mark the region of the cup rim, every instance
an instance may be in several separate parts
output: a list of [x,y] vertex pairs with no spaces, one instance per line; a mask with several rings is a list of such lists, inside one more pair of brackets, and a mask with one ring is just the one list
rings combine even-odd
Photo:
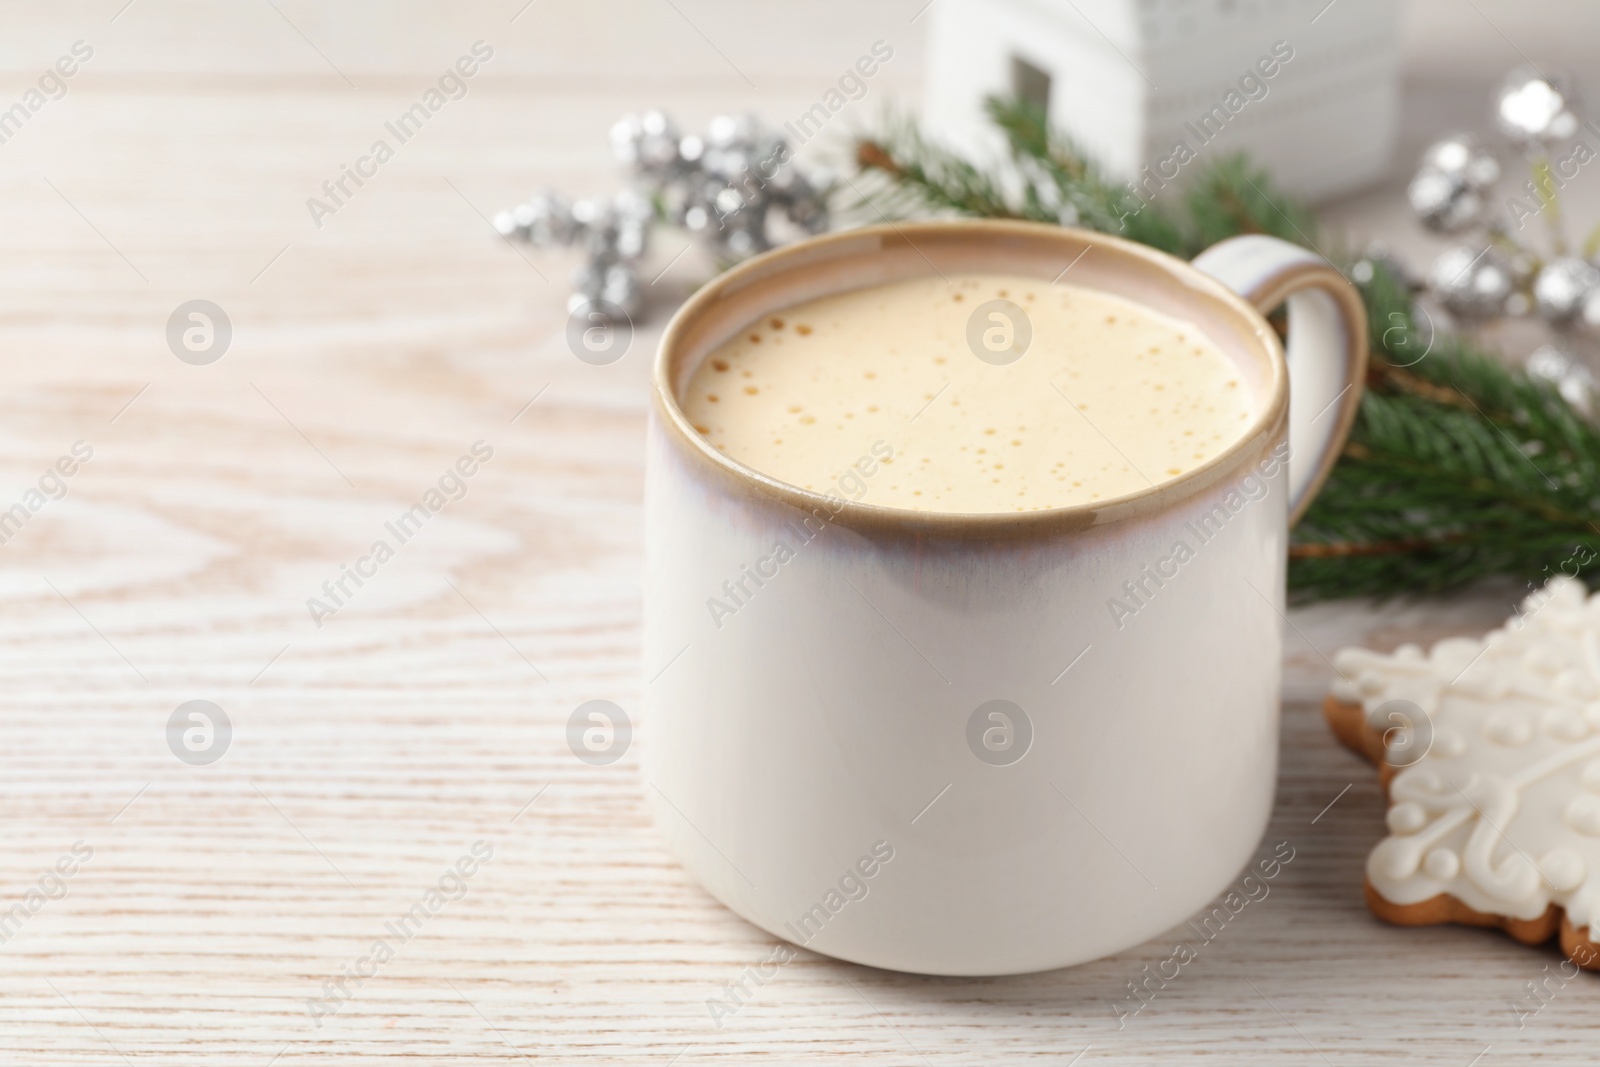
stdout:
[[[1100,232],[1033,221],[957,218],[879,224],[810,237],[761,254],[732,267],[696,291],[671,317],[657,347],[650,376],[656,420],[687,461],[732,491],[758,495],[812,513],[825,509],[831,522],[860,530],[983,539],[1084,529],[1146,515],[1174,505],[1210,487],[1246,465],[1287,428],[1289,389],[1287,360],[1280,340],[1261,312],[1227,286],[1184,261],[1154,248]],[[1258,343],[1270,374],[1266,397],[1245,430],[1222,452],[1184,474],[1114,498],[1024,512],[962,512],[928,511],[877,505],[800,488],[745,465],[715,448],[690,423],[671,384],[692,328],[722,300],[797,268],[855,255],[872,242],[917,249],[917,236],[935,240],[961,235],[977,241],[1002,237],[1073,248],[1096,247],[1164,273],[1201,299],[1233,316]],[[749,322],[781,309],[776,305],[750,317]]]

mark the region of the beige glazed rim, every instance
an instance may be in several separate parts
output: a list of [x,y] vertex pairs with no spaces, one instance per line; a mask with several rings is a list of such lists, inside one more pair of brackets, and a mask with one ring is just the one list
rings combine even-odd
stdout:
[[[732,493],[751,493],[810,512],[825,508],[832,521],[866,532],[985,538],[1072,531],[1142,516],[1167,508],[1246,468],[1286,430],[1289,389],[1286,358],[1276,334],[1257,310],[1226,286],[1179,259],[1149,247],[1102,233],[1027,221],[954,219],[873,226],[810,238],[754,257],[705,284],[676,311],[661,338],[652,370],[653,405],[666,436],[695,471],[715,478]],[[1258,380],[1256,413],[1244,431],[1225,450],[1190,471],[1154,485],[1110,499],[1027,512],[941,512],[875,505],[798,488],[737,461],[711,445],[690,423],[678,400],[678,391],[712,348],[761,317],[823,295],[947,271],[1032,274],[1048,281],[1080,261],[1091,269],[1079,271],[1074,283],[1111,292],[1196,324],[1232,358],[1253,361]]]

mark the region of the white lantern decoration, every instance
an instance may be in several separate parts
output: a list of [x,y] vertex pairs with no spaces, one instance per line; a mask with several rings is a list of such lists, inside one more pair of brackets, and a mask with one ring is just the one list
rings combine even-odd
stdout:
[[930,23],[924,120],[933,137],[970,156],[991,157],[1003,148],[982,107],[985,96],[1017,94],[1044,106],[1051,124],[1064,131],[1113,177],[1133,182],[1146,198],[1198,171],[1193,163],[1243,151],[1269,171],[1282,189],[1309,199],[1325,198],[1367,184],[1387,172],[1398,129],[1398,0],[934,0],[922,17]]

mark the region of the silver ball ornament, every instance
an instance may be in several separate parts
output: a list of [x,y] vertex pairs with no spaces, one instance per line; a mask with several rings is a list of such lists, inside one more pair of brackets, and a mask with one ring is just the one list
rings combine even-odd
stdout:
[[1530,67],[1523,67],[1513,72],[1498,90],[1495,100],[1495,118],[1500,131],[1518,145],[1532,150],[1570,139],[1577,132],[1579,121],[1574,111],[1574,96],[1568,80],[1560,77],[1547,77]]
[[1532,290],[1535,308],[1540,317],[1552,325],[1565,325],[1572,322],[1583,313],[1588,299],[1600,285],[1600,271],[1585,261],[1574,257],[1564,257],[1549,261],[1539,272],[1533,282]]
[[1546,344],[1537,349],[1528,359],[1524,368],[1530,377],[1554,384],[1559,394],[1584,416],[1591,417],[1595,414],[1597,382],[1593,374],[1582,360],[1554,344]]
[[611,202],[611,210],[619,226],[647,226],[654,221],[656,213],[655,205],[641,193],[630,189],[621,191],[614,195]]
[[1501,172],[1500,164],[1493,154],[1486,150],[1472,134],[1459,134],[1441,140],[1430,146],[1424,154],[1421,166],[1423,170],[1434,170],[1459,179],[1470,188],[1481,192],[1490,189],[1499,179]]
[[543,191],[533,195],[526,203],[518,205],[514,210],[519,232],[523,238],[538,246],[569,245],[576,239],[580,228],[573,215],[572,208],[564,198],[553,192]]
[[503,210],[496,213],[492,221],[492,226],[502,237],[511,238],[525,237],[525,233],[520,226],[515,215],[512,211]]
[[627,115],[612,127],[611,136],[614,153],[618,159],[638,172],[664,178],[681,169],[684,162],[680,149],[679,135],[665,115],[658,111],[650,111],[639,115]]
[[[598,299],[604,283],[604,269],[591,262],[586,262],[573,270],[568,278],[573,290],[572,297],[577,298],[580,302]],[[569,299],[569,311],[572,305]]]
[[642,304],[642,290],[637,277],[632,269],[617,263],[606,270],[599,295],[600,299],[618,308],[630,318],[638,312]]
[[714,147],[727,147],[750,142],[759,127],[759,120],[750,115],[741,115],[737,116],[723,115],[712,119],[707,128],[707,142]]
[[1427,283],[1429,292],[1452,314],[1464,320],[1483,320],[1503,314],[1515,287],[1512,269],[1505,256],[1492,246],[1476,249],[1471,246],[1459,245],[1448,249],[1436,259],[1429,273]]
[[1455,233],[1472,227],[1483,221],[1487,205],[1482,195],[1460,178],[1437,170],[1425,169],[1416,175],[1406,192],[1412,210],[1427,228],[1436,232]]
[[756,232],[748,229],[736,229],[729,232],[721,243],[723,248],[730,254],[731,258],[740,259],[747,258],[764,249],[766,240]]
[[1426,227],[1437,232],[1457,232],[1483,223],[1487,214],[1488,194],[1500,176],[1499,162],[1470,135],[1457,135],[1432,144],[1424,154],[1419,170],[1408,188],[1408,198],[1413,210]]
[[635,261],[643,258],[648,248],[649,227],[645,225],[626,223],[617,228],[614,243],[614,249],[619,261]]
[[1580,320],[1583,327],[1591,334],[1600,335],[1600,287],[1592,290],[1585,297],[1580,313]]
[[1422,170],[1435,170],[1459,179],[1472,189],[1482,190],[1491,189],[1501,176],[1499,161],[1469,133],[1459,133],[1430,145],[1422,156]]
[[688,228],[715,259],[725,262],[742,259],[772,247],[767,221],[776,213],[806,232],[821,232],[830,225],[826,199],[833,180],[819,171],[814,180],[795,165],[787,141],[751,115],[714,118],[704,136],[680,134],[663,112],[653,111],[623,116],[610,132],[614,154],[628,166],[637,187],[610,198],[587,198],[570,204],[546,192],[495,216],[494,228],[504,236],[540,245],[577,244],[585,250],[586,262],[573,274],[569,311],[599,301],[631,317],[644,303],[637,267],[648,253],[651,227],[657,218]]

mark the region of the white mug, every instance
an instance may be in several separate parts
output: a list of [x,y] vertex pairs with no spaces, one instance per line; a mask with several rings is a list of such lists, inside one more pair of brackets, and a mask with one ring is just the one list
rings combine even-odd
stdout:
[[[1088,961],[1137,945],[1177,924],[1215,897],[1252,857],[1269,820],[1276,780],[1287,533],[1333,464],[1357,409],[1366,360],[1366,321],[1358,292],[1321,258],[1269,236],[1234,237],[1190,263],[1099,233],[1021,222],[940,221],[863,229],[800,242],[734,267],[694,295],[668,325],[656,360],[647,470],[642,735],[646,789],[659,825],[685,868],[732,911],[785,940],[843,960],[940,976],[1022,973]],[[810,493],[745,467],[712,447],[687,421],[678,398],[701,359],[751,322],[806,300],[938,271],[1060,277],[1067,266],[1072,284],[1109,291],[1197,327],[1235,361],[1255,400],[1250,428],[1226,451],[1189,473],[1119,499],[1018,514],[945,514],[878,507],[846,490]],[[1289,358],[1262,314],[1288,299]]]

